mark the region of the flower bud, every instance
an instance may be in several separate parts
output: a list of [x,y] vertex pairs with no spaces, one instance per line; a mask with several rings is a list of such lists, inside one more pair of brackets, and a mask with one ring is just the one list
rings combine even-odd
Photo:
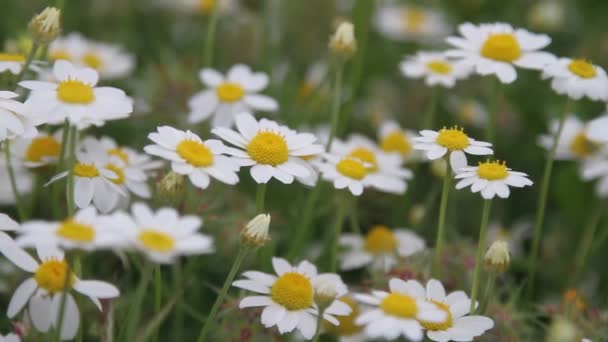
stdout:
[[42,43],[48,43],[55,39],[61,32],[60,17],[60,10],[54,7],[46,7],[41,13],[33,17],[28,25],[28,29],[34,38],[36,40]]
[[484,263],[488,271],[492,272],[501,273],[505,271],[509,267],[510,263],[510,255],[508,245],[505,241],[498,240],[493,242],[486,253],[484,259]]
[[241,242],[250,247],[260,247],[264,245],[270,239],[269,234],[269,225],[272,217],[268,214],[259,214],[247,223],[247,224],[241,233]]
[[410,224],[415,225],[417,225],[421,223],[424,218],[426,214],[426,210],[423,204],[417,204],[413,206],[412,207],[409,212],[409,220]]
[[323,310],[331,305],[338,295],[338,291],[335,284],[330,280],[324,280],[315,285],[314,300],[317,305],[319,309]]
[[441,158],[442,159],[437,159],[432,161],[430,164],[430,169],[432,174],[437,177],[442,179],[446,176],[448,164],[446,160]]
[[334,35],[330,38],[329,47],[331,51],[337,55],[342,57],[347,58],[351,56],[356,52],[357,48],[357,44],[354,32],[354,25],[349,22],[342,22],[338,27]]
[[158,195],[161,199],[166,200],[174,200],[178,198],[183,193],[184,187],[184,176],[171,171],[167,174],[158,182],[156,186]]

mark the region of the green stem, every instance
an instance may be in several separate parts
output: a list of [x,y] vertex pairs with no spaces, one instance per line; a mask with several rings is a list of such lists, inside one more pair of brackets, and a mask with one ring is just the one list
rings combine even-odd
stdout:
[[323,320],[323,316],[325,309],[320,309],[317,318],[316,330],[315,335],[312,341],[313,342],[319,342],[319,341],[321,334],[321,328]]
[[241,247],[235,260],[232,266],[220,292],[217,297],[207,318],[203,326],[200,334],[197,341],[200,342],[204,342],[207,335],[214,321],[216,315],[219,308],[223,302],[225,297],[232,282],[235,277],[237,272],[249,249],[245,247]]
[[374,0],[358,0],[355,5],[353,11],[355,14],[355,26],[357,33],[356,33],[358,44],[357,54],[354,58],[352,70],[351,88],[354,95],[358,94],[365,63],[365,59],[369,37],[371,19],[374,13]]
[[566,116],[570,106],[571,100],[567,98],[564,108],[559,119],[558,129],[553,138],[552,145],[545,163],[543,175],[538,201],[538,207],[533,232],[533,240],[529,259],[528,282],[528,298],[531,298],[533,294],[537,260],[538,257],[540,241],[546,208],[548,191],[556,151],[560,137],[562,133]]
[[211,67],[213,62],[213,55],[215,39],[215,35],[217,26],[218,18],[218,6],[217,1],[211,11],[207,25],[206,39],[205,40],[203,55],[203,67]]
[[492,299],[495,282],[496,278],[496,274],[493,272],[488,273],[488,278],[486,282],[486,285],[483,298],[482,303],[480,307],[480,314],[484,314],[486,311],[489,304]]
[[[180,295],[176,300],[175,307],[175,312],[173,328],[174,336],[175,341],[183,341],[183,308],[181,304],[182,300]],[[174,286],[173,290],[176,294],[181,289],[182,285],[182,269],[181,260],[176,260],[172,267],[173,269],[173,274]]]
[[35,56],[37,52],[40,47],[40,43],[38,41],[34,40],[32,47],[22,68],[17,78],[17,83],[21,81],[25,75]]
[[55,331],[54,341],[58,342],[62,342],[61,335],[61,331],[63,324],[65,309],[67,298],[71,288],[70,278],[71,274],[71,270],[68,269],[68,272],[66,272],[64,282],[64,290],[61,294],[59,311],[58,316],[58,321],[56,326]]
[[262,184],[258,184],[256,194],[256,211],[258,214],[263,212],[264,210],[265,199],[267,186],[267,183],[260,183]]
[[329,272],[335,272],[337,268],[337,258],[339,247],[339,240],[341,233],[345,216],[346,206],[344,202],[339,202],[338,206],[333,229],[332,228],[333,236],[330,240],[330,245],[328,246],[330,251],[329,262]]
[[295,235],[290,249],[289,250],[287,258],[292,261],[298,256],[302,248],[308,241],[311,231],[309,228],[312,219],[314,208],[319,196],[321,188],[321,181],[318,181],[314,188],[309,193],[305,203],[301,218],[296,228]]
[[437,105],[439,97],[439,93],[440,91],[439,86],[435,86],[431,88],[431,95],[429,103],[424,118],[423,125],[422,129],[432,129],[435,122],[435,117],[437,110]]
[[574,276],[571,281],[575,282],[579,280],[585,267],[586,260],[592,244],[603,213],[603,202],[598,200],[592,212],[588,223],[583,234],[583,237],[580,242],[574,262]]
[[353,200],[349,215],[352,232],[358,235],[361,235],[361,230],[359,222],[358,213],[358,197],[354,196],[353,195]]
[[[77,253],[74,256],[73,261],[73,265],[74,273],[77,277],[82,278],[82,262],[81,255]],[[81,342],[83,341],[83,337],[84,331],[80,326],[77,333],[76,342]],[[76,302],[76,303],[79,308],[82,308],[82,302],[80,296],[75,298]],[[82,321],[79,323],[82,324]]]
[[485,249],[486,243],[487,228],[490,214],[491,204],[491,200],[484,200],[479,236],[478,246],[477,249],[475,266],[471,296],[470,313],[474,312],[477,302],[481,271]]
[[154,266],[151,262],[147,262],[140,277],[140,281],[135,293],[132,297],[130,304],[130,309],[127,316],[126,335],[125,339],[119,337],[118,341],[133,341],[137,330],[137,325],[140,320],[144,297],[153,272]]
[[339,123],[340,109],[341,103],[343,75],[343,61],[338,61],[335,67],[335,77],[334,90],[332,102],[331,113],[331,120],[330,135],[327,142],[325,150],[329,151],[332,143],[336,135]]
[[[67,118],[64,122],[62,132],[61,145],[60,154],[57,163],[55,173],[56,175],[64,170],[64,166],[65,158],[67,150],[69,135],[70,126]],[[52,187],[51,195],[52,197],[52,206],[53,216],[56,220],[64,217],[61,211],[59,203],[62,203],[61,197],[60,186],[56,182],[51,185]]]
[[78,140],[78,132],[76,128],[71,126],[69,136],[68,155],[68,159],[67,168],[68,170],[66,190],[67,202],[68,217],[72,217],[75,212],[74,189],[74,169],[76,157],[75,154],[76,147]]
[[497,118],[497,109],[498,99],[500,91],[500,81],[497,79],[492,80],[493,86],[492,84],[490,103],[488,115],[489,117],[489,121],[486,127],[486,141],[490,142],[495,143],[495,134]]
[[[162,274],[160,265],[156,265],[154,273],[155,277],[154,278],[154,315],[158,314],[161,310],[162,300]],[[153,335],[153,341],[158,341],[158,336],[159,330],[157,326],[156,332]]]
[[452,181],[452,170],[448,160],[447,162],[446,169],[446,173],[444,177],[441,198],[439,212],[438,224],[435,251],[433,260],[433,264],[432,273],[435,277],[439,277],[441,272],[441,264],[442,250],[444,242],[445,234],[445,222],[446,218],[447,208],[449,193]]
[[6,165],[11,187],[15,200],[16,207],[19,217],[20,221],[24,221],[26,218],[26,211],[23,205],[22,199],[21,195],[18,190],[15,176],[14,171],[12,164],[12,158],[10,152],[10,140],[6,140],[4,143],[5,157],[6,161]]

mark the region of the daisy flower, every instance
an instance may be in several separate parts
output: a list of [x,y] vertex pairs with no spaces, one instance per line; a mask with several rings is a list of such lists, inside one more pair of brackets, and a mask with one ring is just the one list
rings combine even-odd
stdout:
[[482,197],[487,200],[494,198],[497,194],[501,198],[508,198],[510,194],[509,186],[518,188],[526,186],[530,186],[534,183],[527,178],[527,174],[520,172],[513,171],[507,167],[506,162],[492,161],[480,162],[478,166],[461,168],[455,178],[460,180],[456,185],[456,189],[462,189],[470,185],[473,193],[481,192]]
[[19,94],[9,91],[0,91],[0,142],[1,142],[7,139],[13,139],[17,137],[29,137],[34,136],[37,132],[36,126],[46,123],[41,115],[33,116],[27,107],[21,102],[14,100]]
[[135,248],[142,252],[153,262],[164,264],[172,263],[176,257],[183,255],[192,255],[207,254],[213,252],[213,238],[198,232],[203,220],[195,216],[181,216],[174,208],[162,208],[154,213],[145,203],[134,203],[131,208],[131,215],[117,213],[111,218],[115,226],[120,228],[122,233]]
[[122,90],[110,87],[95,87],[98,80],[98,73],[92,68],[79,68],[64,60],[57,60],[53,67],[53,74],[57,82],[34,81],[21,81],[19,85],[32,91],[24,105],[30,106],[31,110],[48,119],[49,124],[62,124],[66,119],[79,129],[84,129],[91,125],[102,126],[106,121],[127,118],[132,111],[132,100],[126,96]]
[[551,86],[554,91],[559,94],[566,95],[574,100],[578,100],[585,96],[592,100],[600,101],[604,101],[608,100],[608,78],[605,71],[601,67],[594,65],[587,60],[581,59],[559,58],[558,60],[546,66],[543,70],[542,75],[543,79],[551,79]]
[[365,334],[372,339],[383,338],[389,340],[397,339],[402,335],[411,341],[420,341],[424,338],[423,326],[418,322],[440,323],[448,319],[448,315],[440,307],[421,298],[401,279],[394,278],[389,281],[389,292],[374,290],[371,295],[365,294],[356,294],[354,299],[374,307],[362,313],[354,322],[365,326]]
[[517,256],[522,255],[524,251],[524,241],[531,236],[530,235],[532,226],[527,220],[518,220],[509,227],[506,226],[497,222],[492,222],[488,225],[487,240],[487,248],[495,241],[503,241],[507,243],[509,247],[509,250],[514,257]]
[[80,323],[80,315],[78,307],[74,298],[70,292],[64,293],[66,278],[70,283],[70,288],[87,297],[102,311],[102,307],[99,299],[111,299],[119,296],[119,290],[114,286],[106,282],[94,280],[82,280],[72,273],[62,251],[55,247],[47,244],[41,244],[36,247],[39,262],[18,246],[12,241],[0,242],[0,252],[20,269],[32,274],[30,278],[26,279],[15,291],[8,305],[7,316],[12,319],[28,304],[28,312],[33,326],[39,331],[44,333],[58,326],[60,305],[63,295],[66,295],[65,308],[60,334],[62,340],[73,339],[77,333]]
[[604,144],[608,143],[608,114],[603,114],[603,115],[589,122],[587,126],[586,136],[590,139]]
[[237,175],[240,165],[236,159],[223,155],[234,149],[225,146],[221,141],[213,139],[204,141],[197,135],[189,131],[184,132],[168,126],[157,127],[157,132],[150,133],[147,137],[156,144],[144,147],[145,152],[171,161],[171,167],[174,172],[187,176],[193,185],[204,190],[210,183],[210,178],[214,178],[224,183],[234,185],[240,180]]
[[371,165],[364,162],[357,158],[349,156],[342,157],[331,155],[326,155],[323,162],[318,166],[322,179],[333,183],[333,186],[337,189],[348,189],[353,195],[358,196],[362,194],[365,187],[369,185],[367,177],[368,169]]
[[99,42],[87,41],[86,48],[78,58],[78,64],[92,68],[97,70],[101,79],[113,80],[123,78],[129,75],[135,67],[135,61],[134,56],[126,52],[119,45]]
[[[22,197],[27,194],[30,193],[33,187],[33,179],[32,175],[18,160],[11,156],[11,164],[13,168],[15,176],[16,186],[18,191]],[[15,204],[15,199],[11,184],[9,177],[5,176],[0,177],[0,205],[10,205]],[[5,153],[0,153],[0,170],[7,170]]]
[[79,56],[81,56],[86,49],[87,41],[85,37],[79,33],[74,32],[57,38],[50,43],[48,49],[48,53],[49,59],[53,61],[62,60],[68,61],[74,63],[78,63]]
[[324,92],[328,89],[320,89],[327,74],[328,68],[325,62],[320,61],[313,64],[309,67],[306,73],[305,78],[300,85],[297,92],[297,98],[302,101],[309,100],[311,95],[317,91]]
[[49,244],[60,247],[64,249],[78,249],[89,251],[99,249],[116,247],[121,244],[123,239],[114,228],[109,226],[108,221],[105,217],[98,215],[97,210],[93,207],[89,207],[80,210],[72,217],[60,222],[30,221],[22,223],[19,233],[21,235],[15,240],[19,245],[25,247],[34,247],[40,244]]
[[231,148],[226,153],[236,157],[240,165],[251,166],[250,171],[251,176],[258,184],[267,182],[273,177],[285,184],[293,183],[295,177],[305,178],[310,176],[310,170],[301,157],[313,155],[323,152],[323,147],[315,143],[317,139],[312,133],[298,133],[273,121],[265,119],[258,121],[249,113],[241,113],[236,116],[236,125],[239,132],[223,127],[213,128],[212,133],[243,150]]
[[347,248],[345,252],[340,254],[340,268],[346,271],[370,265],[375,269],[380,269],[386,272],[396,265],[399,257],[403,258],[408,257],[425,250],[425,241],[411,230],[400,228],[392,230],[385,226],[381,225],[374,225],[367,233],[364,238],[356,234],[345,233],[341,235],[339,241],[340,245]]
[[361,314],[361,306],[352,298],[348,296],[344,296],[337,299],[349,306],[351,310],[350,314],[335,317],[339,323],[337,326],[332,324],[327,321],[324,321],[324,330],[339,337],[339,342],[363,342],[368,340],[363,332],[364,327],[355,323],[356,318]]
[[401,41],[414,41],[437,40],[449,33],[450,29],[448,24],[444,16],[441,12],[428,8],[408,5],[403,6],[385,5],[378,8],[376,15],[374,19],[374,23],[378,31],[389,38]]
[[7,215],[2,213],[0,213],[0,242],[6,239],[13,240],[3,231],[13,231],[17,230],[18,227],[19,229],[19,224]]
[[414,139],[415,143],[414,148],[420,150],[425,151],[426,155],[429,160],[435,160],[449,154],[450,164],[455,173],[461,168],[467,166],[467,159],[465,153],[476,155],[489,155],[493,154],[493,150],[489,147],[493,145],[487,142],[477,141],[467,136],[462,130],[456,127],[448,128],[444,128],[438,131],[426,130],[420,131],[421,136]]
[[444,287],[440,281],[433,279],[429,280],[426,285],[426,289],[418,282],[414,280],[404,281],[396,279],[394,281],[407,288],[418,298],[434,304],[447,315],[443,321],[437,322],[427,322],[421,319],[420,323],[427,331],[427,336],[430,340],[439,342],[458,341],[472,341],[494,327],[494,321],[487,317],[478,315],[466,316],[469,312],[471,301],[464,291],[457,291],[447,294]]
[[97,140],[97,141],[103,151],[109,155],[119,158],[122,162],[128,166],[137,168],[149,174],[153,174],[155,170],[161,168],[163,164],[162,161],[154,160],[147,154],[137,152],[136,150],[126,146],[121,146],[113,139],[107,136],[103,136]]
[[[314,289],[319,282],[330,282],[334,283],[340,297],[347,293],[346,287],[337,274],[329,273],[318,274],[315,266],[307,261],[300,262],[297,266],[293,266],[285,259],[274,257],[272,263],[276,275],[255,271],[247,271],[242,274],[246,279],[237,280],[232,283],[233,286],[255,292],[262,295],[249,296],[244,298],[240,301],[239,308],[258,307],[264,307],[261,317],[262,323],[267,329],[276,325],[280,334],[288,333],[296,329],[309,341],[315,335],[318,310],[314,302]],[[351,308],[344,302],[336,299],[326,308],[323,314],[324,319],[335,325],[340,324],[335,316],[349,315]]]
[[516,29],[505,23],[491,23],[476,25],[469,23],[460,24],[458,29],[462,37],[447,37],[447,42],[455,48],[446,52],[447,56],[461,59],[464,63],[473,67],[478,74],[483,75],[495,74],[502,83],[512,83],[517,77],[515,66],[528,69],[540,70],[555,60],[554,55],[539,50],[550,44],[551,40],[549,36],[542,34],[535,34],[523,29]]
[[261,111],[272,112],[278,110],[278,103],[272,98],[258,93],[268,87],[269,79],[265,73],[259,72],[253,72],[247,65],[237,64],[230,69],[225,77],[216,70],[206,68],[200,71],[199,78],[208,88],[194,95],[189,102],[190,113],[187,121],[192,124],[198,123],[207,119],[213,114],[211,126],[216,127],[229,127],[233,125],[236,114],[243,112]]
[[34,169],[42,167],[56,164],[60,155],[61,149],[62,131],[58,130],[55,134],[49,134],[40,132],[30,138],[24,138],[16,139],[11,146],[11,153],[25,167]]
[[400,155],[403,161],[407,162],[417,160],[420,158],[419,153],[413,149],[413,139],[417,136],[414,132],[402,129],[396,121],[385,121],[380,125],[378,132],[378,143],[381,150],[387,153],[394,153]]
[[[22,54],[8,53],[4,52],[0,52],[0,74],[7,71],[14,75],[20,74],[26,61],[26,56]],[[29,68],[36,71],[40,70],[37,65],[39,62],[34,61]]]
[[[562,132],[558,140],[557,147],[555,153],[555,159],[560,160],[583,160],[589,158],[597,152],[600,145],[589,138],[587,134],[588,125],[580,120],[573,114],[568,114],[565,119],[563,125]],[[539,145],[548,150],[552,148],[554,137],[557,133],[559,124],[559,120],[553,119],[550,125],[550,134],[540,136],[538,140]]]
[[480,102],[474,99],[467,99],[454,96],[448,98],[447,106],[450,110],[458,119],[461,122],[465,125],[476,127],[484,127],[488,121],[488,112],[485,106]]
[[599,197],[604,198],[608,198],[608,152],[604,150],[596,156],[588,159],[583,162],[581,166],[581,175],[584,180],[589,181],[598,179],[596,186],[596,193]]
[[466,79],[471,74],[471,66],[462,62],[457,62],[448,59],[444,53],[440,52],[418,52],[416,55],[408,57],[407,59],[400,63],[400,69],[403,75],[410,78],[424,78],[426,86],[434,86],[439,85],[448,88],[452,88],[458,80]]

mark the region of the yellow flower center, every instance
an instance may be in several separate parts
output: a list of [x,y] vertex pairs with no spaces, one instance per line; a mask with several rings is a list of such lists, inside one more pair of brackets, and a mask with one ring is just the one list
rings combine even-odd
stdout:
[[360,180],[364,178],[367,174],[367,170],[362,162],[356,159],[352,158],[345,158],[336,163],[336,168],[338,172],[345,176],[356,180]]
[[200,13],[205,15],[210,14],[214,7],[216,2],[216,0],[199,0],[199,4],[198,8]]
[[464,121],[468,123],[473,123],[474,117],[475,117],[476,109],[475,103],[472,101],[466,101],[461,104],[459,112],[459,117]]
[[70,219],[65,221],[59,226],[55,232],[60,237],[82,243],[89,243],[93,241],[95,237],[95,230],[89,225],[79,223]]
[[310,280],[308,278],[301,274],[293,272],[288,272],[279,277],[272,286],[270,292],[271,298],[277,303],[292,311],[301,310],[308,308],[313,304],[313,287]]
[[412,146],[407,136],[400,131],[396,130],[385,136],[380,143],[381,149],[386,152],[398,152],[403,156],[407,156],[412,150]]
[[175,239],[171,236],[163,232],[155,230],[148,229],[140,232],[138,238],[141,244],[146,248],[155,252],[162,253],[166,253],[172,251],[175,247]]
[[287,161],[289,156],[287,143],[283,137],[276,133],[268,131],[258,132],[255,137],[251,140],[247,146],[247,152],[253,160],[261,164],[266,164],[274,166],[281,164]]
[[37,269],[34,275],[34,279],[39,287],[47,291],[51,294],[62,291],[65,287],[66,283],[66,276],[70,285],[74,283],[75,279],[74,273],[70,272],[68,264],[65,260],[50,259],[40,264]]
[[96,54],[92,52],[88,52],[90,53],[86,53],[83,57],[83,62],[88,66],[94,69],[98,69],[102,66],[103,62],[101,58]]
[[221,102],[230,103],[239,101],[245,94],[244,90],[239,84],[230,82],[225,82],[216,87],[216,92],[218,97]]
[[66,103],[75,104],[88,104],[94,101],[95,97],[93,87],[78,80],[69,79],[64,81],[60,82],[57,88],[57,96],[59,100]]
[[78,162],[74,167],[74,175],[79,177],[94,178],[99,176],[99,170],[94,165],[90,164],[86,164]]
[[578,76],[582,78],[589,79],[595,77],[597,73],[595,67],[589,62],[583,59],[576,59],[571,61],[568,65],[568,69],[573,73]]
[[197,167],[207,167],[213,164],[214,158],[213,154],[209,148],[202,143],[198,141],[192,140],[182,140],[177,146],[176,151],[179,156],[185,160],[190,164]]
[[371,165],[367,167],[368,172],[373,172],[377,171],[378,167],[375,153],[371,150],[363,147],[353,149],[348,156],[361,160],[366,163]]
[[391,293],[383,299],[379,306],[385,313],[402,318],[415,318],[418,311],[416,301],[413,297],[406,295],[398,293]]
[[54,61],[59,60],[71,60],[71,56],[68,51],[59,49],[57,50],[51,51],[49,54],[49,58]]
[[436,301],[432,301],[438,308],[446,313],[446,318],[443,322],[437,323],[438,322],[419,321],[423,328],[432,331],[445,331],[453,326],[453,318],[448,306],[441,302]]
[[116,165],[112,164],[109,164],[105,167],[109,170],[113,171],[117,176],[117,178],[113,179],[111,179],[112,182],[118,185],[120,185],[124,183],[125,179],[125,174],[123,169]]
[[327,321],[324,321],[324,326],[326,330],[331,331],[341,336],[351,336],[356,334],[362,331],[363,327],[359,325],[355,324],[355,319],[359,316],[360,312],[359,306],[352,298],[348,297],[342,297],[337,299],[347,304],[351,309],[351,314],[344,316],[335,316],[339,322],[339,326],[335,326]]
[[521,57],[521,48],[514,34],[508,33],[499,33],[495,34],[491,34],[484,43],[481,49],[481,55],[487,58],[504,62],[513,62]]
[[381,254],[392,253],[398,245],[398,242],[394,234],[388,227],[381,225],[375,225],[367,234],[364,243],[364,249],[369,252],[375,254]]
[[107,150],[107,153],[110,155],[115,156],[119,158],[124,162],[127,164],[129,164],[129,155],[123,150],[119,148],[115,148]]
[[470,142],[468,136],[460,129],[455,127],[448,129],[444,128],[440,130],[436,140],[438,144],[452,151],[457,150],[462,150],[469,146]]
[[435,60],[428,62],[426,65],[428,69],[435,73],[445,75],[450,74],[452,71],[452,65],[444,61],[440,60]]
[[40,162],[46,157],[58,157],[60,153],[61,146],[59,142],[56,141],[54,137],[50,136],[41,136],[33,139],[32,140],[26,150],[25,155],[25,160],[29,162]]
[[0,61],[11,62],[15,62],[24,63],[25,61],[25,56],[20,54],[0,53]]
[[409,7],[402,13],[402,19],[404,27],[406,32],[417,33],[421,32],[426,21],[426,15],[425,11],[418,8],[413,7]]
[[488,180],[501,180],[507,178],[509,174],[508,173],[507,167],[505,162],[494,161],[492,162],[486,161],[488,162],[479,163],[477,170],[477,173],[480,178]]
[[581,158],[587,157],[592,154],[597,150],[598,146],[595,142],[592,141],[587,138],[584,132],[579,132],[573,139],[570,145],[570,150],[577,156]]

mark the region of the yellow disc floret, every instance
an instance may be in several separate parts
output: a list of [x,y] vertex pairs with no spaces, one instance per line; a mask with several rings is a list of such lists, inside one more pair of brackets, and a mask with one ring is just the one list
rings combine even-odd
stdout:
[[485,162],[480,162],[477,169],[477,174],[480,178],[488,180],[501,180],[507,178],[509,174],[508,171],[507,166],[505,162],[494,161],[490,162],[489,160]]
[[199,3],[198,8],[201,14],[206,15],[210,14],[214,8],[216,3],[216,0],[199,0]]
[[598,148],[598,144],[588,139],[584,132],[579,132],[573,139],[570,144],[570,149],[577,157],[584,158],[589,156],[595,152]]
[[284,137],[277,133],[269,131],[262,131],[257,133],[255,137],[252,138],[247,146],[247,152],[252,159],[261,164],[265,164],[275,166],[285,163],[289,157],[288,145]]
[[445,331],[453,326],[453,318],[450,310],[448,306],[442,302],[432,301],[440,310],[446,312],[446,318],[443,322],[439,322],[419,321],[423,328],[432,331]]
[[49,136],[41,136],[33,139],[32,140],[26,150],[25,155],[25,160],[29,162],[42,162],[46,158],[56,158],[59,156],[61,147],[60,143],[56,141],[55,137]]
[[390,229],[385,226],[381,225],[376,225],[368,232],[365,238],[364,245],[364,249],[369,252],[375,254],[385,254],[394,252],[394,251],[398,244],[398,242],[394,234]]
[[39,287],[45,290],[50,294],[53,294],[62,291],[65,287],[67,281],[70,286],[75,282],[75,276],[70,270],[66,261],[62,260],[50,259],[40,264],[37,269],[34,275],[34,279]]
[[360,180],[364,178],[368,171],[364,165],[362,161],[354,158],[347,157],[339,161],[336,165],[336,170],[341,174],[345,176],[356,180]]
[[440,130],[438,135],[436,139],[436,143],[452,151],[458,150],[462,150],[468,147],[470,143],[468,136],[460,129],[455,127],[451,128],[444,128]]
[[440,60],[432,60],[434,61],[427,62],[426,67],[430,70],[435,73],[443,75],[447,75],[451,73],[453,68],[452,65],[444,61]]
[[175,239],[170,235],[166,233],[156,230],[150,229],[145,229],[140,232],[138,236],[139,241],[145,248],[158,253],[166,253],[174,250],[175,246]]
[[230,82],[225,82],[221,84],[216,88],[216,93],[218,97],[221,102],[230,103],[236,102],[240,100],[245,94],[244,90],[239,84]]
[[65,50],[58,49],[49,52],[49,59],[54,61],[59,60],[71,60],[71,56],[69,52]]
[[118,185],[120,185],[124,183],[125,179],[125,174],[123,168],[120,167],[114,164],[109,164],[105,167],[109,170],[113,171],[116,175],[117,177],[113,179],[111,179],[112,182]]
[[415,318],[418,310],[415,298],[408,295],[397,293],[391,293],[383,299],[379,307],[387,314],[398,317],[403,318]]
[[413,7],[409,7],[403,11],[402,16],[403,26],[406,32],[417,33],[421,32],[423,28],[427,18],[425,11],[419,8]]
[[98,177],[100,173],[96,166],[92,164],[88,164],[77,162],[75,166],[74,167],[74,175],[80,177],[93,178]]
[[293,272],[288,272],[279,277],[272,286],[270,292],[271,298],[277,303],[292,311],[301,310],[311,307],[313,303],[313,287],[311,281],[305,276],[301,274]]
[[375,153],[371,150],[367,148],[363,147],[359,147],[352,150],[348,155],[349,156],[360,160],[367,164],[366,167],[369,172],[373,172],[377,171],[378,167],[377,161]]
[[95,53],[91,52],[87,53],[83,56],[83,62],[88,66],[94,69],[98,69],[102,67],[103,63],[102,59]]
[[74,104],[88,104],[94,101],[95,97],[93,89],[90,85],[83,82],[79,80],[68,79],[59,83],[57,87],[57,96],[59,100],[65,103]]
[[178,155],[190,164],[197,167],[207,167],[213,164],[214,158],[213,154],[209,148],[202,143],[198,141],[194,140],[183,140],[176,146],[176,151]]
[[521,49],[518,41],[514,34],[508,33],[498,33],[489,35],[489,36],[481,47],[481,55],[487,58],[504,62],[513,62],[521,57]]
[[119,148],[111,148],[113,149],[108,149],[107,152],[109,155],[118,157],[119,158],[124,162],[127,164],[129,164],[129,157],[128,153],[123,150]]
[[89,225],[76,222],[70,219],[62,222],[55,232],[55,234],[62,238],[80,243],[89,243],[93,241],[95,237],[95,230]]
[[15,62],[24,63],[25,61],[25,56],[20,54],[0,53],[0,61],[5,62]]
[[568,69],[573,73],[581,78],[588,79],[596,77],[597,73],[595,67],[589,62],[583,59],[573,59],[568,65]]
[[397,130],[390,133],[383,137],[380,143],[381,149],[386,152],[397,152],[404,156],[408,155],[412,150],[412,146],[407,136],[400,131]]

